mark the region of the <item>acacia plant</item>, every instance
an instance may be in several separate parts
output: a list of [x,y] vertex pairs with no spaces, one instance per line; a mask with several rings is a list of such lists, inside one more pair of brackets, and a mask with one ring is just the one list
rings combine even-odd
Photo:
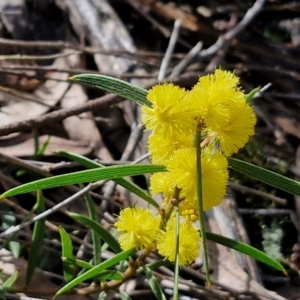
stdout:
[[[88,193],[94,186],[82,187],[90,214],[88,217],[70,212],[70,216],[91,228],[95,258],[89,262],[80,260],[73,256],[73,246],[69,234],[60,227],[65,283],[55,296],[68,292],[85,293],[115,289],[136,273],[144,272],[154,293],[158,299],[166,299],[151,270],[159,266],[170,262],[174,264],[175,270],[174,299],[178,299],[178,276],[180,266],[191,264],[199,255],[203,255],[205,265],[207,285],[210,285],[209,266],[206,244],[206,239],[219,243],[248,255],[272,267],[285,272],[281,264],[255,248],[237,241],[205,231],[204,220],[204,212],[220,204],[225,194],[228,181],[228,167],[288,192],[300,195],[300,183],[230,156],[243,147],[254,133],[256,118],[250,103],[255,91],[246,95],[239,85],[239,78],[233,73],[219,69],[212,74],[203,76],[191,90],[186,90],[171,83],[157,84],[148,91],[115,78],[99,75],[84,74],[73,76],[71,80],[100,88],[135,102],[142,106],[142,114],[141,118],[146,130],[151,130],[148,147],[152,164],[125,165],[105,167],[87,158],[71,153],[56,152],[83,165],[87,170],[51,177],[28,183],[5,192],[1,198],[64,185],[89,183],[101,180],[113,180],[137,195],[149,204],[147,209],[135,205],[122,209],[113,224],[119,234],[116,238],[100,225],[93,202]],[[150,195],[124,177],[150,173]],[[100,242],[106,244],[115,254],[112,258],[102,261]],[[151,251],[158,253],[157,263],[145,265],[145,260]],[[87,288],[73,289],[78,285],[93,278],[93,283]],[[35,234],[33,242],[41,246],[34,251],[40,251],[42,244],[38,244],[43,238],[42,234]],[[31,222],[37,221],[34,226],[41,226],[43,220],[37,216]],[[162,200],[159,204],[151,195],[162,194]],[[30,264],[31,270],[36,265]]]

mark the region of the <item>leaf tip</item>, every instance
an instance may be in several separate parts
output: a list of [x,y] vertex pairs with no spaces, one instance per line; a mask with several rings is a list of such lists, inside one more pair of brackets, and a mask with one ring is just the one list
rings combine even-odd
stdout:
[[67,79],[71,81],[76,81],[76,75],[74,76],[72,76]]
[[285,276],[289,278],[289,276],[286,270],[285,271],[284,267],[282,271]]

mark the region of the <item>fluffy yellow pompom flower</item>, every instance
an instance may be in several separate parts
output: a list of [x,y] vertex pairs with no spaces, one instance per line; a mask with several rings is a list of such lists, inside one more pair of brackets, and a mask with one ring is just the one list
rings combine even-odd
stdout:
[[166,136],[160,132],[155,132],[150,135],[149,140],[149,152],[151,156],[152,163],[159,164],[165,164],[169,159],[174,152],[179,149],[189,147],[193,144],[193,136],[192,131],[184,134],[176,132],[171,133]]
[[198,82],[189,93],[189,100],[197,113],[199,119],[204,119],[208,127],[214,124],[218,124],[218,122],[227,117],[228,108],[227,107],[227,103],[234,101],[245,101],[245,97],[244,93],[240,91],[237,85],[239,83],[239,79],[233,73],[226,71],[220,70],[216,70],[214,74],[212,74],[200,77]]
[[160,132],[166,137],[174,132],[189,132],[195,127],[195,123],[193,120],[195,113],[192,108],[189,107],[189,103],[185,101],[187,94],[186,90],[172,84],[163,84],[161,85],[157,85],[150,89],[148,93],[147,99],[152,103],[151,107],[142,106],[142,120],[146,127],[146,129],[153,129],[153,133]]
[[[187,222],[181,222],[179,226],[179,265],[183,265],[190,264],[196,259],[199,254],[200,244],[200,236],[198,231],[196,227]],[[175,219],[173,216],[168,222],[166,227],[166,231],[161,230],[158,239],[157,247],[159,255],[160,254],[170,260],[168,261],[174,262],[176,253],[175,254],[176,246],[176,234]]]
[[225,155],[228,156],[236,152],[245,145],[250,136],[254,134],[254,127],[256,120],[253,110],[245,101],[245,96],[238,86],[239,82],[239,78],[231,72],[225,71],[219,69],[213,74],[201,77],[198,82],[189,93],[190,106],[193,106],[198,115],[198,119],[204,122],[207,127],[205,130],[208,134],[217,139]]
[[227,116],[217,124],[209,128],[209,134],[215,136],[220,145],[221,148],[226,156],[229,156],[236,152],[245,145],[251,135],[252,136],[254,133],[254,127],[256,122],[256,118],[252,108],[248,104],[244,102],[238,102],[232,103],[228,106],[229,110]]
[[150,180],[150,190],[152,194],[164,193],[165,194],[173,193],[174,191],[175,185],[172,181],[172,178],[170,178],[170,173],[168,172],[163,172],[159,173],[155,173],[151,175]]
[[[203,208],[205,211],[220,204],[223,196],[224,196],[228,179],[227,162],[226,158],[220,152],[211,153],[208,148],[207,150],[202,152],[201,161],[201,169],[203,196]],[[196,148],[191,148],[187,149],[181,149],[176,151],[167,165],[167,168],[170,174],[170,178],[180,190],[180,197],[184,197],[186,202],[190,202],[189,204],[194,207],[197,202],[197,187],[196,176],[197,172],[196,167]]]
[[119,240],[120,245],[123,250],[127,250],[135,247],[139,249],[151,249],[155,247],[156,238],[159,231],[160,216],[153,216],[151,210],[146,209],[136,207],[138,208],[126,208],[121,211],[115,226],[120,233]]

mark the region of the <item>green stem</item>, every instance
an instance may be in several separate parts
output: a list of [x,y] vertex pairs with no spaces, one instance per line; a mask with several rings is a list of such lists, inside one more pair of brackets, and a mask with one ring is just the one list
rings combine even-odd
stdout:
[[179,226],[180,228],[179,219],[179,213],[178,208],[176,205],[175,207],[176,225],[175,229],[176,250],[175,248],[176,253],[175,260],[174,281],[173,298],[174,300],[178,300],[179,298],[179,293],[178,289],[179,285],[179,241]]
[[208,253],[206,240],[206,236],[204,220],[203,199],[202,175],[201,156],[201,134],[202,130],[201,126],[198,126],[195,133],[195,139],[194,139],[196,150],[196,162],[197,178],[196,176],[197,182],[197,195],[199,211],[199,215],[200,229],[202,240],[202,244],[204,260],[205,272],[208,287],[212,285],[211,284],[209,270]]

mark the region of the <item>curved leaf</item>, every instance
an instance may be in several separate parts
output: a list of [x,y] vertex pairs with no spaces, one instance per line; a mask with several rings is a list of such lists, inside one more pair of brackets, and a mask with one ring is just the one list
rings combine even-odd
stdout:
[[93,265],[85,261],[78,259],[73,258],[69,258],[62,256],[62,261],[70,264],[75,265],[83,269],[84,269],[88,270],[93,268]]
[[99,275],[98,273],[97,279],[102,282],[110,280],[122,280],[123,277],[121,272],[120,272],[113,270],[105,270],[107,271],[102,271]]
[[229,165],[235,170],[241,173],[258,180],[264,183],[282,190],[295,195],[300,195],[300,183],[296,181],[276,173],[243,161],[238,159],[233,158],[229,157],[231,158],[227,158]]
[[11,189],[0,196],[0,199],[8,197],[35,191],[40,189],[40,190],[74,184],[90,182],[106,179],[113,179],[128,176],[140,175],[146,173],[152,173],[165,171],[165,167],[156,165],[124,165],[120,166],[115,166],[81,171],[60,175],[42,179],[21,185]]
[[[159,206],[155,200],[146,192],[135,184],[123,178],[117,178],[119,179],[114,179],[115,182],[138,196],[143,199],[151,205],[156,208],[159,208]],[[105,167],[105,166],[90,159],[80,155],[74,153],[61,151],[57,151],[56,154],[65,157],[86,167],[90,169],[94,168]]]
[[[99,234],[94,230],[92,230],[91,235],[92,239],[93,251],[94,258],[93,256],[93,265],[97,265],[101,263],[101,238]],[[85,201],[88,209],[89,214],[89,218],[98,224],[99,223],[99,219],[97,214],[95,205],[89,193],[84,194]],[[83,186],[81,183],[80,187],[83,188]]]
[[129,295],[122,291],[119,291],[119,295],[121,299],[122,300],[132,300],[132,299]]
[[133,101],[141,105],[151,106],[151,102],[146,99],[148,91],[142,88],[133,85],[129,83],[119,79],[112,77],[103,75],[91,74],[80,74],[70,77],[69,79],[76,82],[83,83],[90,86],[102,89],[106,91],[120,96]]
[[100,272],[107,269],[119,263],[120,261],[125,260],[130,256],[137,252],[136,251],[136,250],[137,249],[133,248],[126,251],[124,251],[107,260],[96,266],[79,276],[75,278],[75,279],[68,283],[58,291],[55,295],[56,296],[60,295],[66,292],[84,281],[99,275]]
[[5,280],[2,285],[1,288],[4,291],[8,291],[12,288],[13,288],[14,283],[16,282],[19,276],[20,272],[18,269],[17,271],[16,271]]
[[156,298],[156,299],[161,300],[166,300],[166,298],[163,292],[161,287],[157,281],[157,280],[150,269],[146,266],[143,267],[145,273],[150,287]]
[[206,232],[206,235],[207,239],[219,244],[221,244],[227,247],[235,250],[245,254],[251,257],[256,260],[257,260],[274,268],[286,274],[286,272],[284,268],[279,262],[268,256],[268,255],[261,251],[251,246],[246,244],[226,237],[209,232]]
[[88,227],[100,235],[103,240],[112,248],[114,252],[118,253],[122,251],[116,239],[105,229],[98,223],[91,219],[82,215],[74,213],[69,213],[70,216]]
[[68,234],[63,227],[59,226],[59,231],[61,239],[62,249],[62,257],[64,257],[63,262],[63,267],[64,277],[66,282],[70,282],[74,277],[74,264],[69,262],[74,259],[73,252],[73,247],[71,239]]
[[[44,236],[46,227],[45,222],[45,218],[44,218],[36,222],[35,223],[31,242],[30,251],[28,259],[28,265],[26,273],[26,278],[25,282],[26,286],[28,286],[32,277],[33,273],[38,261],[44,242]],[[37,214],[43,213],[45,210],[44,202],[42,192],[38,191],[37,195],[37,199],[36,210]]]
[[259,91],[261,89],[257,88],[254,88],[253,90],[249,92],[246,96],[246,103],[250,103],[252,100],[256,95]]

